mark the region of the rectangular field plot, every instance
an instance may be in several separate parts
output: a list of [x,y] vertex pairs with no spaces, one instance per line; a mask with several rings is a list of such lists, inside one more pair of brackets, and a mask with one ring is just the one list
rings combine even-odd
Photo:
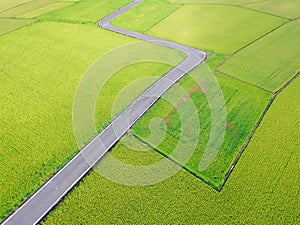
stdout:
[[17,6],[10,9],[6,11],[0,12],[0,17],[10,18],[12,17],[16,17],[18,16],[40,8],[55,2],[55,0],[37,0],[33,1],[30,1],[24,4],[17,5]]
[[40,15],[56,10],[60,8],[62,8],[70,5],[74,3],[70,2],[56,2],[51,4],[50,4],[34,10],[26,13],[19,16],[17,17],[20,18],[33,18]]
[[26,25],[34,22],[36,20],[20,19],[0,19],[0,35],[17,29]]
[[258,2],[253,4],[245,5],[245,7],[265,12],[284,17],[292,19],[300,17],[300,1],[298,0],[290,0],[286,1],[278,0],[267,0],[269,1],[264,1]]
[[62,21],[68,21],[80,23],[94,23],[103,17],[132,1],[130,0],[120,0],[116,1],[106,0],[98,1],[100,0],[84,0],[86,1],[81,1],[73,5],[48,13],[38,18],[42,19]]
[[160,37],[169,40],[202,49],[211,51],[216,53],[231,54],[275,28],[287,21],[287,20],[246,9],[233,6],[221,5],[184,5],[172,14],[148,31],[147,34]]
[[132,9],[116,18],[112,23],[114,25],[126,29],[144,33],[152,27],[168,16],[180,7],[182,5],[169,4],[165,1],[157,0],[149,0],[145,1]]
[[[149,111],[133,128],[133,134],[149,144],[162,153],[176,161],[197,176],[204,180],[212,186],[218,189],[223,182],[225,176],[237,154],[240,150],[260,117],[268,102],[270,95],[250,86],[226,77],[220,76],[218,81],[225,98],[223,102],[216,98],[217,95],[209,99],[206,93],[210,87],[204,77],[199,78],[202,83],[202,87],[199,87],[191,77],[187,77],[180,81],[180,86],[188,93],[182,96],[172,90]],[[206,146],[212,137],[214,145],[219,141],[219,151],[212,163],[206,170],[200,171],[199,166],[204,154],[213,154],[214,147],[206,151]],[[190,148],[195,148],[193,155],[188,161],[184,161],[186,156],[181,154]],[[214,114],[210,114],[216,106],[220,110],[225,107],[224,115]],[[196,109],[191,108],[188,104],[190,97]],[[190,74],[202,73],[202,69],[198,68]],[[174,99],[175,104],[168,103],[167,99]],[[222,119],[226,119],[222,129],[221,125]],[[218,133],[224,128],[224,136]],[[199,120],[199,126],[197,129],[197,117]],[[179,154],[175,150],[179,146]],[[181,115],[188,115],[187,118]],[[195,134],[199,131],[199,136]],[[155,119],[157,117],[162,119]],[[185,138],[183,134],[187,135]]]
[[58,2],[71,2],[75,3],[83,0],[55,0]]
[[289,23],[261,39],[255,43],[239,52],[226,62],[219,70],[243,80],[273,91],[277,90],[295,74],[300,70],[300,47],[299,43],[300,27],[300,21],[296,20]]
[[[144,186],[127,186],[119,180],[110,178],[94,171],[83,180],[48,217],[44,224],[48,225],[67,224],[93,224],[99,221],[104,224],[194,224],[294,224],[298,224],[300,207],[299,196],[299,185],[300,179],[298,171],[300,170],[300,145],[299,140],[300,126],[294,125],[300,123],[300,108],[299,104],[300,94],[299,88],[300,84],[299,77],[276,99],[273,106],[264,119],[222,191],[219,194],[183,170],[160,183]],[[142,151],[148,149],[135,147],[126,143],[118,144],[112,151],[113,156],[127,165],[146,165],[148,161],[152,165],[161,160],[158,156]],[[124,175],[124,179],[132,179],[126,174],[122,174],[122,170],[118,171],[112,169],[113,173]],[[136,179],[144,175],[137,174]],[[105,159],[100,163],[106,164]],[[155,175],[159,177],[159,172]]]
[[300,1],[298,0],[290,0],[286,1],[280,0],[269,0],[265,1],[249,0],[169,0],[170,3],[179,4],[226,4],[242,6],[243,7],[252,9],[270,14],[279,16],[292,19],[297,18],[300,16]]
[[[133,39],[100,29],[93,25],[85,25],[49,22],[41,22],[25,28],[0,37],[0,56],[1,60],[0,73],[0,99],[1,103],[0,118],[0,158],[1,162],[0,167],[1,176],[0,189],[0,218],[3,218],[31,194],[73,155],[78,151],[73,131],[72,120],[73,101],[79,82],[89,67],[96,59],[110,50],[134,41]],[[97,122],[95,126],[101,129],[102,125],[108,123],[111,117],[111,107],[116,96],[125,86],[136,79],[155,75],[156,79],[171,68],[164,64],[147,62],[129,66],[121,70],[104,85],[96,108]],[[118,110],[123,108],[142,91],[149,86],[149,82],[140,82],[138,88],[133,89],[126,99],[122,98],[122,104]],[[165,49],[169,55],[176,55],[175,51],[171,49]],[[96,71],[94,76],[100,76],[104,70]],[[112,68],[111,61],[103,67]],[[85,141],[90,140],[91,136],[85,136]],[[182,60],[182,56],[178,54],[178,61]],[[119,112],[114,110],[115,114]]]
[[255,3],[258,1],[256,0],[168,0],[169,2],[179,4],[226,4],[241,5],[251,3]]
[[19,5],[26,4],[28,2],[29,2],[33,0],[3,0],[1,1],[0,2],[0,12],[6,11]]

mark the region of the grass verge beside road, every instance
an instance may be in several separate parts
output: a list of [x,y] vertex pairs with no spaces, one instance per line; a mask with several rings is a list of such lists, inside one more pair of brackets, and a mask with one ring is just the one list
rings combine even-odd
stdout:
[[112,22],[112,25],[126,29],[133,30],[137,32],[144,33],[167,17],[175,11],[181,7],[181,5],[170,4],[165,1],[159,0],[148,0],[138,5],[129,11],[121,15]]
[[[205,93],[206,84],[205,80],[201,81],[203,87],[199,87],[191,77],[187,76],[179,82],[179,86],[186,90],[187,96],[182,96],[177,105],[173,106],[164,100],[160,100],[149,111],[133,128],[133,134],[148,143],[166,156],[171,158],[180,164],[183,159],[172,156],[173,152],[180,141],[182,133],[182,119],[177,112],[182,107],[184,111],[186,98],[191,98],[196,107],[199,119],[200,133],[195,151],[192,157],[184,167],[218,190],[224,181],[225,176],[234,160],[265,108],[270,97],[270,94],[248,85],[223,76],[217,76],[217,79],[224,95],[226,111],[226,128],[224,141],[216,158],[212,164],[204,171],[199,171],[199,165],[207,145],[212,127],[211,111],[210,106],[215,107],[213,102],[209,102]],[[158,145],[156,139],[149,139],[151,132],[149,125],[152,120],[158,117],[164,121],[167,131],[165,139]],[[203,71],[199,68],[191,72],[192,78],[194,73],[202,75]],[[164,126],[156,125],[161,129],[165,130]],[[172,95],[172,90],[166,95]],[[191,132],[196,132],[192,129]]]
[[[0,97],[1,101],[0,122],[1,127],[0,162],[1,181],[0,186],[0,218],[3,218],[38,188],[72,156],[78,151],[74,137],[72,123],[72,108],[73,100],[78,83],[88,67],[101,55],[116,47],[132,42],[133,39],[100,29],[93,25],[84,25],[49,22],[39,22],[25,28],[0,37],[1,66],[0,70],[1,74],[0,83],[1,90]],[[161,76],[170,67],[157,63],[149,63],[133,65],[118,72],[119,82],[111,81],[102,89],[105,94],[114,89],[117,94],[128,82],[150,75]],[[148,83],[141,83],[139,87],[130,97],[134,98],[139,92],[147,88]],[[110,115],[106,112],[111,108],[99,107],[96,115]],[[99,101],[98,104],[107,104],[111,106],[114,99],[111,92],[108,100],[104,102]],[[110,116],[101,117],[101,123],[109,122]],[[128,98],[123,104],[129,104],[132,99]],[[107,97],[104,93],[103,97]]]
[[[151,224],[172,223],[192,224],[196,222],[200,224],[254,224],[258,223],[271,224],[298,224],[300,205],[298,200],[300,176],[296,171],[300,171],[299,164],[300,156],[297,150],[300,146],[299,137],[300,130],[299,119],[300,110],[299,103],[300,93],[299,89],[300,79],[298,78],[277,97],[273,105],[255,134],[247,149],[234,170],[222,192],[218,193],[191,176],[186,171],[181,171],[171,178],[161,183],[149,186],[139,187],[126,186],[114,183],[93,172],[82,181],[79,185],[50,215],[44,223],[48,225],[53,224],[96,224],[106,224],[111,223],[134,224],[147,223]],[[158,160],[157,156],[140,154],[140,158],[133,152],[135,161]],[[122,158],[124,147],[117,145],[112,152]],[[130,157],[130,150],[126,150],[126,157]]]

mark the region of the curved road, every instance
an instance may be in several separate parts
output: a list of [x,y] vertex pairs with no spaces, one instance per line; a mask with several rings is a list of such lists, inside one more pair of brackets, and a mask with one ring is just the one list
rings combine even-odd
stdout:
[[186,53],[189,56],[182,62],[156,82],[144,92],[130,105],[109,125],[95,138],[86,146],[60,170],[47,182],[26,201],[1,224],[6,225],[29,225],[36,224],[41,221],[60,200],[92,169],[95,165],[120,139],[145,112],[172,86],[187,73],[193,69],[199,64],[205,60],[206,54],[202,51],[189,47],[149,36],[135,32],[112,26],[110,22],[115,18],[143,1],[137,0],[124,7],[106,17],[99,22],[99,26],[105,29],[145,41],[154,43]]

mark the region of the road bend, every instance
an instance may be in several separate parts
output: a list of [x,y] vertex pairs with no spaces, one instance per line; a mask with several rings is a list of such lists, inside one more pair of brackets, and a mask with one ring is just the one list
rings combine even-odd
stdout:
[[140,117],[156,103],[159,98],[181,78],[205,60],[206,56],[205,52],[197,49],[168,41],[116,27],[111,25],[111,21],[123,13],[129,10],[142,2],[142,0],[136,0],[104,18],[97,23],[101,28],[134,38],[153,43],[169,48],[184,52],[187,56],[187,58],[166,74],[146,90],[122,112],[98,135],[76,155],[61,169],[52,177],[18,208],[8,217],[3,221],[2,225],[31,225],[39,223],[74,187],[103,157],[120,139],[134,124]]

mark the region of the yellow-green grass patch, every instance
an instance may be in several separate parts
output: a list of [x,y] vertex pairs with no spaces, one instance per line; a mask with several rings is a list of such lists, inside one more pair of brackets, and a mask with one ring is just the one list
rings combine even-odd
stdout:
[[33,18],[46,13],[56,10],[60,8],[62,8],[70,5],[74,3],[70,2],[56,2],[51,4],[50,4],[34,10],[26,13],[19,16],[17,17],[20,18]]
[[[31,194],[73,155],[78,151],[73,133],[72,118],[72,106],[77,87],[81,78],[87,69],[98,57],[112,49],[133,41],[132,39],[101,29],[93,25],[86,25],[49,22],[39,22],[25,28],[0,37],[0,51],[1,65],[0,69],[1,89],[0,97],[1,101],[0,120],[1,129],[0,134],[1,139],[0,150],[0,171],[2,175],[0,185],[0,218],[3,218]],[[160,76],[170,67],[162,64],[149,62],[144,64],[132,65],[118,72],[115,79],[110,80],[103,89],[104,93],[110,93],[104,104],[112,104],[109,100],[114,100],[112,93],[118,93],[129,81],[150,75]],[[107,112],[111,108],[103,107],[97,107],[97,126],[101,128],[101,124],[110,119]],[[142,83],[138,89],[123,104],[127,104],[141,91],[147,88],[150,83]],[[103,97],[97,104],[103,104]],[[170,53],[176,52],[168,48]]]
[[0,19],[0,35],[4,34],[11,31],[15,30],[22,27],[26,25],[34,22],[36,20],[22,19]]
[[298,0],[291,0],[287,1],[277,0],[270,0],[266,1],[262,1],[247,5],[244,7],[250,8],[261,11],[280,16],[292,19],[300,17],[300,1]]
[[223,5],[184,5],[164,20],[149,30],[147,34],[153,35],[165,39],[202,49],[218,53],[231,54],[257,39],[287,21],[287,20],[246,9],[233,6]]
[[41,19],[46,20],[63,21],[81,23],[94,23],[96,22],[105,16],[118,9],[132,1],[130,0],[120,0],[116,1],[106,0],[98,1],[100,0],[84,0],[86,1],[81,1],[70,6],[59,9],[48,13],[39,17]]
[[243,7],[252,9],[270,14],[279,16],[292,19],[300,17],[300,1],[298,0],[290,0],[286,1],[280,0],[267,0],[263,1],[251,0],[200,0],[169,0],[170,3],[179,4],[226,4],[242,6]]
[[220,67],[220,71],[224,72],[240,79],[270,90],[275,92],[277,90],[295,74],[300,70],[300,48],[299,44],[300,26],[300,20],[290,22],[239,52]]
[[258,1],[256,0],[167,0],[171,3],[182,4],[224,4],[241,5],[250,3],[254,3]]
[[[100,130],[106,126],[119,112],[126,108],[128,104],[134,100],[138,95],[138,93],[142,93],[146,89],[145,87],[149,86],[155,82],[159,77],[156,75],[161,75],[165,74],[173,68],[171,66],[159,63],[142,62],[144,63],[137,63],[123,68],[121,72],[115,73],[105,84],[103,88],[99,94],[96,107],[97,107],[96,113],[95,117],[98,125],[98,130]],[[133,84],[132,81],[136,81]]]
[[180,7],[180,5],[169,4],[165,1],[159,0],[149,0],[143,2],[132,9],[130,11],[126,12],[115,19],[112,23],[115,26],[124,28],[129,30],[133,30],[138,32],[143,33],[150,29],[151,27],[155,25],[168,16]]
[[34,0],[36,1],[31,1],[25,4],[21,4],[17,6],[6,11],[0,12],[0,17],[10,18],[14,18],[22,14],[24,14],[31,11],[36,10],[40,8],[55,2],[54,0]]
[[33,0],[2,0],[0,3],[0,12],[5,11],[18,6],[24,4],[28,3],[29,2]]
[[55,0],[58,2],[75,2],[73,3],[81,1],[83,0],[81,0]]
[[[117,184],[100,176],[97,172],[93,172],[83,180],[50,215],[44,223],[48,225],[53,224],[262,224],[297,224],[299,220],[300,203],[299,198],[299,187],[300,177],[298,172],[300,169],[299,138],[300,130],[300,108],[299,103],[300,93],[299,88],[300,80],[299,78],[277,98],[253,138],[222,191],[218,193],[183,170],[164,182],[150,186],[134,187]],[[112,151],[114,155],[119,155],[124,162],[129,155],[130,147],[126,151],[127,155],[123,156],[124,146],[118,145]],[[134,155],[135,161],[150,161],[155,162],[158,158],[141,152],[140,156]]]

